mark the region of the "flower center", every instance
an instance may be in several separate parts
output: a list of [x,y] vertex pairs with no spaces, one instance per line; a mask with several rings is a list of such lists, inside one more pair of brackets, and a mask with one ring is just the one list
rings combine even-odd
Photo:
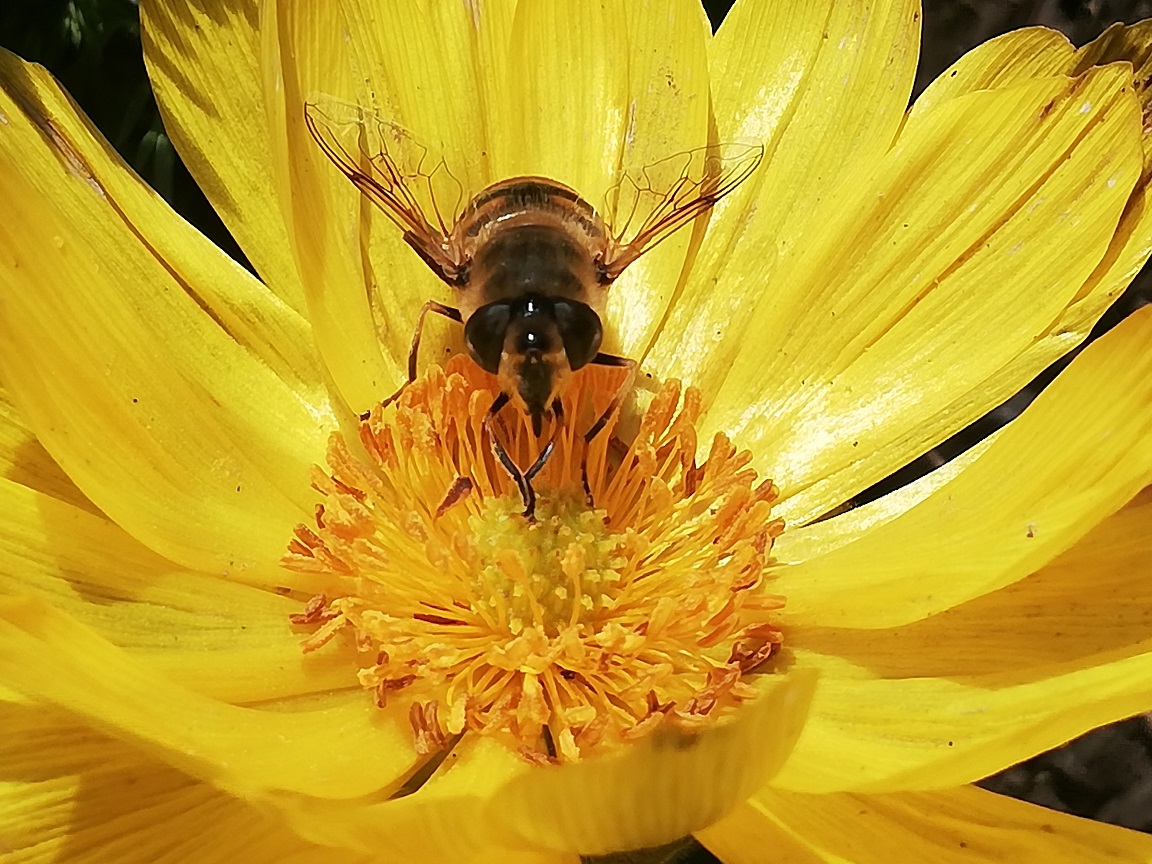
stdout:
[[[670,380],[659,390],[629,445],[616,438],[615,419],[587,446],[583,434],[614,395],[616,370],[589,368],[573,378],[553,453],[534,483],[539,499],[534,522],[525,518],[517,487],[493,454],[483,418],[496,393],[491,379],[463,357],[413,383],[393,405],[374,409],[351,444],[336,432],[329,444],[328,470],[315,469],[312,484],[321,496],[313,526],[298,526],[283,563],[289,568],[320,574],[330,583],[292,622],[312,629],[302,648],[315,651],[341,632],[351,632],[365,662],[357,677],[382,706],[407,707],[418,752],[432,753],[466,730],[498,736],[530,760],[567,761],[637,738],[664,722],[694,729],[710,724],[756,694],[746,676],[762,670],[783,640],[772,619],[784,600],[765,591],[772,544],[784,527],[770,512],[778,491],[770,481],[757,482],[748,456],[717,435],[703,464],[696,464],[699,393]],[[508,408],[493,422],[493,431],[519,466],[532,465],[542,447],[525,418]],[[583,487],[581,462],[586,461],[590,503]]]
[[553,493],[544,486],[542,504],[536,513],[538,524],[524,528],[518,499],[507,497],[485,500],[480,514],[469,519],[473,532],[470,543],[475,570],[469,579],[472,596],[479,598],[495,629],[513,638],[535,627],[551,639],[558,638],[565,629],[592,622],[598,609],[603,609],[627,562],[620,548],[620,538],[607,530],[604,512],[589,509],[583,496],[566,489]]

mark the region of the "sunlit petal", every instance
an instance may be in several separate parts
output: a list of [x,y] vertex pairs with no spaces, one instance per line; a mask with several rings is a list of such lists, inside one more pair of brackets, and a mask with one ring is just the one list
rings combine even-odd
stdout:
[[76,713],[93,725],[142,746],[172,766],[237,795],[252,795],[271,788],[321,797],[349,798],[372,793],[395,782],[410,768],[415,756],[400,729],[357,691],[316,696],[277,708],[258,709],[232,706],[181,687],[67,615],[38,600],[0,600],[0,677],[19,691]]
[[[711,32],[696,0],[655,3],[625,3],[628,44],[628,96],[625,129],[608,186],[583,188],[590,201],[603,212],[610,225],[621,229],[624,221],[623,206],[616,187],[643,181],[649,168],[709,143],[710,106],[707,44]],[[631,265],[610,289],[607,314],[610,349],[632,357],[642,356],[664,322],[666,312],[681,288],[684,263],[693,243],[692,228],[684,228]],[[561,142],[566,136],[552,134],[551,138]]]
[[414,793],[390,800],[354,802],[330,801],[294,796],[274,796],[274,800],[297,831],[320,842],[375,853],[384,848],[398,861],[426,862],[430,864],[504,864],[577,864],[577,857],[570,853],[528,849],[502,822],[492,794],[510,780],[530,770],[527,765],[505,749],[487,740],[465,739],[447,756],[445,765]]
[[80,490],[60,466],[47,452],[18,410],[12,403],[10,394],[0,386],[0,477],[74,506],[89,512],[99,513],[98,509]]
[[[180,571],[104,519],[5,480],[0,480],[0,503],[7,517],[0,525],[0,596],[38,596],[64,611],[180,685],[225,701],[248,703],[355,685],[354,652],[337,650],[305,657],[298,646],[303,635],[290,626],[289,616],[299,611],[300,602],[273,591],[237,584],[215,577]],[[282,572],[285,582],[296,582],[299,577]]]
[[765,144],[765,162],[754,177],[713,210],[704,242],[658,340],[644,360],[654,374],[676,376],[702,387],[709,396],[725,377],[741,345],[746,342],[775,351],[778,333],[750,327],[750,313],[767,293],[787,289],[773,278],[778,257],[796,243],[818,203],[855,184],[890,147],[901,123],[913,82],[919,41],[919,6],[910,0],[865,4],[836,2],[796,3],[736,2],[709,48],[708,60],[717,137],[722,141]]
[[5,54],[0,60],[3,94],[0,98],[0,182],[8,209],[0,234],[0,367],[22,414],[46,448],[90,499],[143,542],[184,564],[225,571],[276,558],[304,500],[306,469],[316,459],[332,421],[325,392],[310,352],[308,325],[177,217],[123,165],[95,135],[44,71]]
[[89,729],[65,712],[44,706],[0,702],[0,832],[6,857],[32,864],[66,861],[78,864],[185,864],[189,862],[249,860],[304,864],[365,864],[366,858],[308,844],[277,820],[126,745]]
[[817,797],[765,789],[729,818],[697,835],[726,864],[760,864],[766,848],[772,850],[773,860],[794,864],[888,864],[897,848],[902,860],[963,864],[1006,862],[1050,862],[1056,864],[1116,864],[1152,860],[1152,839],[1141,833],[1066,815],[971,787],[943,791],[877,795],[827,795]]
[[271,145],[260,59],[259,0],[197,2],[146,0],[140,4],[141,36],[150,79],[166,132],[191,174],[263,280],[287,304],[300,314],[307,311],[279,199],[281,191],[268,156]]
[[[884,630],[867,630],[812,627],[796,631],[795,646],[841,657],[888,678],[948,678],[956,681],[975,680],[1014,685],[1144,651],[1152,642],[1148,573],[1152,559],[1152,490],[1145,490],[1120,510],[1097,525],[1071,548],[1027,577],[1011,585],[918,622]],[[1086,574],[1090,574],[1091,590],[1086,592]]]
[[666,843],[716,819],[773,775],[784,761],[804,723],[816,678],[802,673],[794,677],[762,682],[762,697],[731,724],[688,736],[672,732],[658,734],[618,755],[520,776],[497,794],[492,805],[500,820],[520,836],[546,848],[577,849],[586,854],[600,854],[622,849],[649,847]]
[[[1077,79],[1041,79],[1002,91],[982,91],[948,102],[904,130],[896,148],[875,169],[872,178],[850,185],[829,201],[826,221],[780,266],[751,326],[763,337],[746,343],[709,415],[709,425],[728,430],[753,445],[757,464],[782,486],[784,517],[799,521],[817,516],[926,450],[1015,391],[1039,369],[1020,359],[1041,351],[1043,364],[1059,355],[1053,344],[1041,338],[1079,292],[1105,253],[1140,172],[1139,115],[1128,69],[1118,64]],[[1008,366],[1021,375],[994,392],[985,383]]]
[[808,792],[855,790],[882,792],[943,787],[975,781],[1066,742],[1094,728],[1132,716],[1146,708],[1152,689],[1152,645],[1146,640],[1123,645],[1101,655],[1075,658],[1017,678],[994,667],[984,674],[949,677],[885,677],[882,660],[876,670],[833,656],[796,649],[796,665],[818,670],[821,677],[807,725],[790,758],[774,782],[784,788]]
[[911,117],[918,118],[939,106],[942,102],[981,90],[1004,89],[1034,79],[1070,73],[1076,50],[1062,33],[1043,27],[1031,27],[1013,31],[983,43],[967,53],[935,79],[915,101],[909,113]]
[[781,570],[774,587],[789,597],[787,615],[800,626],[841,626],[883,628],[920,619],[1020,580],[1071,546],[1102,517],[1119,509],[1152,479],[1152,356],[1147,349],[1152,335],[1151,308],[1136,313],[1085,351],[1034,403],[961,471],[899,517],[861,532],[851,541],[820,557]]

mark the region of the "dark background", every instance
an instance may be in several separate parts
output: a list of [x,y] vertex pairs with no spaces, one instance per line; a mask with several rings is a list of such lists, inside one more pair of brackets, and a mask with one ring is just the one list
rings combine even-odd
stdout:
[[[136,0],[0,0],[0,45],[50,68],[132,167],[190,221],[241,262],[244,257],[190,177],[165,134],[146,78],[140,47]],[[1043,805],[1146,831],[1152,831],[1152,731],[1147,717],[1141,716],[1090,734],[1069,745],[988,779],[983,786]],[[1043,24],[1063,31],[1078,45],[1095,37],[1112,21],[1133,22],[1152,15],[1152,0],[924,0],[923,50],[916,88],[917,92],[968,49],[996,35],[1028,24]],[[1017,414],[1070,359],[1066,357],[1016,396],[967,429],[860,496],[858,504],[898,487],[956,455]],[[1099,335],[1141,305],[1152,301],[1152,278],[1146,269],[1101,321],[1093,336]],[[657,855],[618,860],[674,860],[699,864],[716,860],[698,847],[680,846]],[[722,19],[732,0],[703,0],[714,25]]]

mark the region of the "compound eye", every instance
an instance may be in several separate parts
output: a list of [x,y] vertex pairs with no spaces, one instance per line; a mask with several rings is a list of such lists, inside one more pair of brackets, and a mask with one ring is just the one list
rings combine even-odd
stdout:
[[556,321],[564,346],[570,368],[576,370],[586,365],[597,355],[602,339],[603,331],[601,322],[597,314],[587,305],[578,301],[563,299],[554,300],[554,312]]
[[502,301],[482,306],[471,315],[465,325],[464,334],[467,348],[474,361],[487,372],[494,374],[498,372],[506,334],[511,317],[511,309],[508,303]]

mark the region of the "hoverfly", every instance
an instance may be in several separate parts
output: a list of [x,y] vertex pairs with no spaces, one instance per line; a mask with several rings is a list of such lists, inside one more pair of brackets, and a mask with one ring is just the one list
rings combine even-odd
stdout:
[[[627,214],[611,226],[575,189],[541,176],[519,176],[495,182],[474,195],[453,222],[445,221],[435,200],[423,148],[417,160],[404,157],[414,143],[407,131],[360,108],[333,101],[305,103],[305,121],[310,134],[332,163],[403,232],[403,239],[454,294],[451,306],[429,298],[418,314],[408,359],[408,381],[383,404],[393,401],[416,379],[419,342],[426,314],[433,312],[463,325],[466,350],[479,367],[496,376],[500,391],[487,412],[485,424],[493,452],[517,485],[529,520],[533,519],[536,501],[532,481],[545,465],[565,419],[561,400],[569,375],[590,364],[625,368],[627,377],[604,412],[583,435],[589,445],[619,409],[634,380],[637,361],[600,351],[607,290],[628,266],[667,237],[705,213],[754,173],[763,157],[762,145],[721,145],[685,152],[658,164],[672,180],[653,181],[654,165],[635,178],[625,176],[615,193],[627,188],[630,204],[615,208]],[[545,419],[554,420],[552,435],[531,466],[518,467],[494,433],[492,421],[509,403],[528,416],[538,439]],[[583,464],[584,491],[591,497]]]

